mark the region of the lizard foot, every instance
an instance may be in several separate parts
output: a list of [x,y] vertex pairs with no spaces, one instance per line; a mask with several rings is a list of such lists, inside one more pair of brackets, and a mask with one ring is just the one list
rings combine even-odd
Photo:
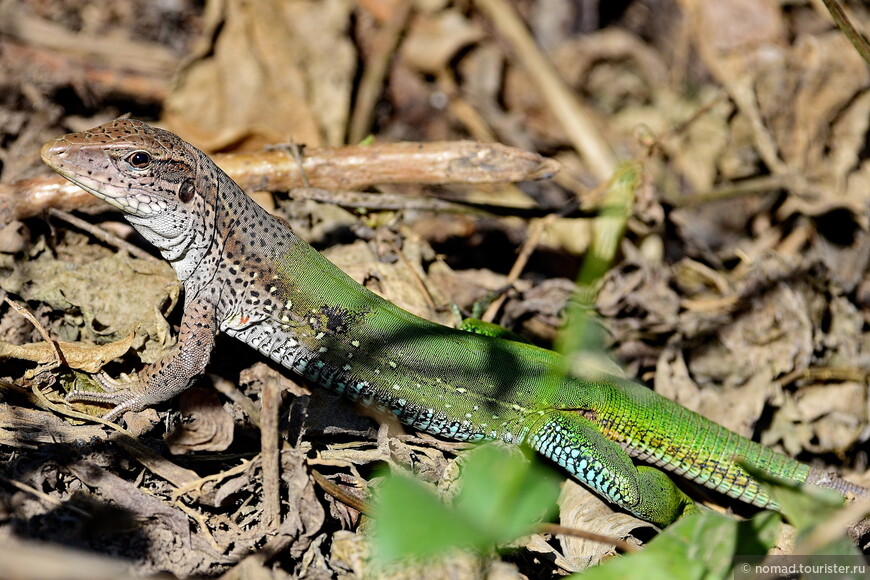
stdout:
[[146,406],[143,402],[143,394],[139,392],[141,382],[137,379],[125,378],[121,380],[114,379],[102,372],[95,377],[100,385],[104,388],[106,392],[98,392],[79,390],[74,390],[68,393],[64,399],[69,402],[106,403],[115,405],[109,412],[101,417],[107,421],[113,421],[127,411],[135,411],[140,410]]

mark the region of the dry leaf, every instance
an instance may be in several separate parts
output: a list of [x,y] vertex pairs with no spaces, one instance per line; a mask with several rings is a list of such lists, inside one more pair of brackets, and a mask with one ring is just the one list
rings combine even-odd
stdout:
[[353,51],[346,36],[349,8],[345,0],[331,0],[324,2],[263,0],[256,2],[237,0],[211,0],[208,4],[205,30],[196,54],[181,71],[174,90],[165,103],[165,122],[168,128],[181,134],[196,146],[212,151],[243,143],[250,149],[257,149],[268,143],[295,141],[310,145],[339,144],[342,140],[350,95],[354,61]]
[[[426,276],[421,267],[421,253],[433,251],[419,239],[407,238],[401,249],[405,259],[399,259],[392,263],[380,262],[369,245],[361,241],[345,246],[336,246],[323,253],[332,261],[353,278],[368,288],[416,315],[450,324],[450,314],[445,312],[440,314],[433,312],[420,285],[420,280],[434,293],[433,298],[436,305],[446,304],[447,300],[438,294],[438,289],[425,282]],[[392,248],[388,250],[393,253]]]
[[[120,357],[130,349],[135,335],[131,334],[118,341],[98,346],[93,344],[81,343],[59,342],[55,343],[62,353],[68,367],[90,373],[96,373],[107,363]],[[34,343],[22,345],[14,345],[0,340],[0,359],[11,358],[45,364],[56,360],[55,350],[52,345],[45,342]]]
[[193,388],[184,392],[179,399],[180,410],[185,420],[176,424],[173,430],[164,435],[164,440],[172,454],[179,455],[202,451],[220,452],[226,450],[233,441],[234,427],[233,419],[224,409],[217,394],[213,389]]
[[[611,537],[630,541],[632,532],[640,528],[654,529],[652,525],[625,513],[613,510],[611,506],[599,497],[569,478],[563,486],[559,500],[561,525]],[[615,554],[615,549],[610,545],[571,536],[559,536],[566,563],[571,566],[572,571],[580,571],[597,564],[602,560]]]
[[[737,387],[717,389],[708,387],[702,388],[696,383],[689,371],[682,353],[669,346],[660,356],[655,375],[655,388],[656,392],[744,436],[749,437],[766,404],[778,391],[778,386],[765,375],[750,378],[747,382]],[[729,359],[732,366],[737,366],[734,361]]]
[[437,14],[420,14],[412,23],[410,31],[402,46],[401,56],[410,67],[424,73],[435,74],[444,69],[460,49],[483,38],[484,34],[480,26],[466,18],[455,10],[450,10]]
[[[133,344],[143,362],[150,363],[162,357],[167,347],[175,342],[161,311],[169,313],[180,296],[180,284],[170,266],[162,261],[134,259],[119,253],[85,263],[76,263],[58,259],[46,252],[29,261],[17,263],[12,274],[0,280],[0,287],[25,299],[45,302],[53,308],[67,313],[66,319],[54,331],[62,339],[71,342],[81,337],[97,342],[123,337],[135,330],[138,334]],[[77,259],[88,259],[81,252]]]

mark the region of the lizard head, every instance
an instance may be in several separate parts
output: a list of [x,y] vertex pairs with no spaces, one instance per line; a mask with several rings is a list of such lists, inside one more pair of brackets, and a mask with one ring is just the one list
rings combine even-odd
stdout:
[[58,173],[90,193],[123,211],[128,221],[147,239],[160,249],[165,258],[173,262],[180,259],[190,262],[203,253],[194,247],[198,240],[207,240],[212,232],[220,171],[214,163],[192,146],[170,132],[149,126],[141,121],[121,118],[89,130],[63,136],[45,144],[41,150],[42,159]]
[[173,134],[133,119],[117,119],[111,122],[92,129],[63,136],[46,143],[41,150],[42,159],[59,174],[89,192],[123,211],[127,215],[142,218],[153,217],[170,212],[176,212],[193,202],[196,195],[197,151]]

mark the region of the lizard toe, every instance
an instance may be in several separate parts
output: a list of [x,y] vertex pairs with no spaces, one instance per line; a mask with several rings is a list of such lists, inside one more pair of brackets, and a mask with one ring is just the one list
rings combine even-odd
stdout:
[[142,394],[136,393],[128,389],[123,391],[107,392],[99,392],[74,390],[67,394],[65,400],[69,403],[78,402],[104,404],[111,404],[115,406],[101,418],[108,421],[113,421],[125,412],[142,410],[148,406],[147,398]]

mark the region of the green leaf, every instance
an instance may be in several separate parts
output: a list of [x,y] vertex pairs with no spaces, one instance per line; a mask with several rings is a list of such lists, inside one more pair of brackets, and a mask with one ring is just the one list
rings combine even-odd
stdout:
[[748,553],[765,554],[774,544],[780,521],[778,514],[771,512],[762,512],[750,520],[741,522],[705,509],[697,514],[683,518],[653,539],[643,551],[613,559],[601,565],[570,577],[585,580],[643,579],[648,580],[718,580],[732,577],[734,555],[746,553],[738,550],[754,550]]
[[844,498],[834,490],[803,484],[799,484],[773,476],[757,468],[750,463],[744,463],[743,467],[756,479],[760,482],[778,504],[783,515],[797,530],[798,543],[795,547],[798,553],[822,555],[860,555],[861,553],[844,532],[845,523],[841,518],[844,502]]
[[773,476],[769,473],[756,467],[750,462],[741,462],[742,466],[769,492],[771,496],[780,506],[780,510],[787,520],[799,530],[807,529],[832,516],[843,506],[844,498],[840,494],[833,490],[807,485],[803,485]]
[[473,451],[464,465],[461,490],[457,498],[457,508],[482,525],[493,543],[500,543],[511,540],[527,532],[532,524],[552,514],[559,492],[559,478],[552,471],[533,461],[524,460],[516,448],[510,451],[495,445],[485,445]]
[[419,482],[403,475],[389,475],[379,488],[374,513],[374,560],[379,565],[386,565],[411,556],[423,558],[435,555],[455,546],[478,546],[485,543],[487,536],[469,519],[444,505],[438,497]]
[[374,510],[374,554],[377,565],[387,565],[397,560],[409,557],[427,558],[457,547],[481,551],[492,549],[495,545],[512,540],[530,531],[533,524],[553,511],[559,490],[559,479],[548,469],[523,459],[520,453],[511,453],[494,445],[485,445],[468,454],[460,480],[461,488],[455,507],[446,507],[435,494],[420,483],[405,476],[390,475],[379,488]]

